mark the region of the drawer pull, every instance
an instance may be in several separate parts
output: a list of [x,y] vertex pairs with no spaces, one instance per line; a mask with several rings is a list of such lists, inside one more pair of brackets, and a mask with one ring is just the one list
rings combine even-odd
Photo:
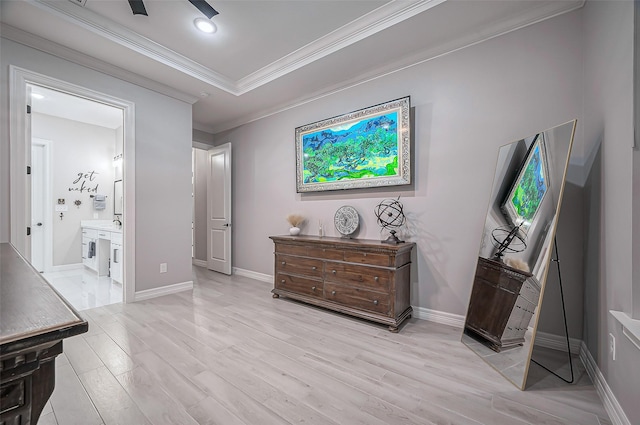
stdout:
[[317,270],[317,268],[318,267],[314,266],[313,265],[312,270]]
[[313,292],[314,291],[316,290],[316,286],[314,286],[311,288]]
[[363,256],[366,257],[367,255],[367,253],[363,253]]
[[374,300],[373,303],[374,305],[378,305],[379,301],[378,303],[378,300]]
[[377,277],[376,275],[374,278],[375,281],[378,281],[379,279],[378,275]]
[[336,295],[336,291],[334,289],[331,293],[332,295]]
[[332,273],[335,274],[336,274],[336,270],[332,270]]
[[282,282],[280,283],[285,284],[285,280],[284,279],[280,281]]
[[281,264],[284,265],[287,263],[284,261],[282,261]]

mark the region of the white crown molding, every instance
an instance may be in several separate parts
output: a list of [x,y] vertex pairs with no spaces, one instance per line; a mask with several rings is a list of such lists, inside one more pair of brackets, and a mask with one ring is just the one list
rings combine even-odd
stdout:
[[502,26],[487,27],[484,31],[474,33],[471,37],[462,37],[444,45],[424,50],[415,54],[372,70],[351,79],[315,92],[287,103],[271,108],[262,110],[250,115],[216,126],[207,126],[199,123],[199,129],[215,134],[228,130],[281,113],[352,88],[447,55],[481,43],[557,16],[579,9],[584,6],[586,0],[575,0],[546,4],[524,15],[502,22]]
[[94,70],[162,94],[187,103],[193,104],[200,100],[200,97],[187,94],[171,87],[126,70],[90,56],[14,27],[4,23],[0,25],[0,33],[2,37],[20,44],[22,44]]
[[232,94],[237,94],[236,84],[231,79],[204,66],[129,29],[109,19],[99,15],[88,9],[80,7],[70,2],[66,1],[26,0],[34,5],[96,34],[192,77]]
[[421,0],[413,2],[394,0],[382,6],[314,41],[237,81],[237,89],[240,94],[248,92],[322,58],[353,44],[442,3],[447,0]]

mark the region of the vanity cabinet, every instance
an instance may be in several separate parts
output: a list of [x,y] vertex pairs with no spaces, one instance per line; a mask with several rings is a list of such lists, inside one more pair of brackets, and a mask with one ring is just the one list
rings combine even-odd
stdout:
[[392,332],[397,332],[401,323],[411,316],[412,310],[410,303],[410,279],[411,253],[415,243],[404,243],[393,245],[371,240],[307,236],[271,236],[275,246],[274,298],[282,296],[387,325]]
[[465,332],[478,336],[485,341],[488,346],[497,352],[507,348],[522,345],[525,340],[525,334],[539,301],[541,287],[532,274],[508,266],[500,262],[480,257],[478,261],[469,308],[465,325]]
[[110,275],[111,279],[119,283],[122,283],[122,234],[118,233],[112,233],[111,237],[110,252]]
[[83,265],[97,272],[97,256],[96,256],[98,247],[97,240],[98,234],[98,230],[86,228],[82,227],[82,259]]
[[122,235],[121,231],[108,224],[93,224],[89,221],[82,222],[82,256],[83,264],[90,269],[96,272],[98,276],[110,276],[115,282],[122,283],[122,266],[123,248]]

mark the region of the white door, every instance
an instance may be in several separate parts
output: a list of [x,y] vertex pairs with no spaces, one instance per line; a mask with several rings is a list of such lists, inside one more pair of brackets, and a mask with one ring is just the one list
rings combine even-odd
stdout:
[[45,174],[45,145],[38,143],[34,140],[32,144],[31,157],[31,260],[31,264],[40,272],[45,272],[45,229],[47,225],[46,221],[45,206],[45,190],[47,177]]
[[208,151],[207,196],[207,267],[212,270],[229,275],[231,274],[231,242],[232,238],[231,217],[231,144],[229,143]]

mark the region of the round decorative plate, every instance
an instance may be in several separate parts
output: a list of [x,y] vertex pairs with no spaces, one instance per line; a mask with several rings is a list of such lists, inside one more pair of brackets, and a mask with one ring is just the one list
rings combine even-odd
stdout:
[[334,218],[334,224],[336,229],[339,233],[345,237],[348,237],[354,233],[357,229],[359,225],[359,217],[358,213],[354,207],[348,206],[341,206],[336,212]]

